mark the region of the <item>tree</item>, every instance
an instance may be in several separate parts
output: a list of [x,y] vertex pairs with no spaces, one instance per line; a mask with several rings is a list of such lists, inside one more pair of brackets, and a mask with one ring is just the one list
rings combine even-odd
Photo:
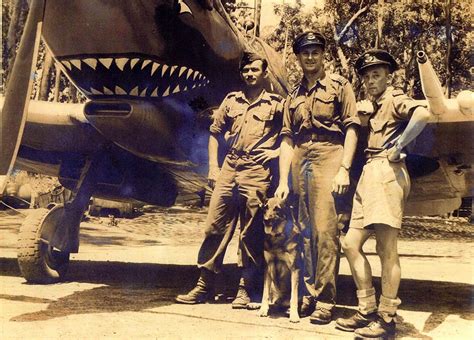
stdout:
[[2,72],[3,70],[2,84],[6,84],[11,67],[13,64],[15,53],[21,37],[21,33],[26,20],[27,6],[26,0],[11,0],[2,2],[2,52]]
[[326,0],[323,8],[314,8],[312,12],[304,11],[301,1],[296,1],[295,5],[275,5],[274,9],[276,14],[281,16],[281,21],[267,40],[275,49],[284,55],[288,61],[286,65],[290,76],[289,81],[291,85],[301,77],[295,58],[288,47],[296,35],[306,29],[318,29],[328,38],[327,49],[327,68],[346,76],[351,80],[360,96],[363,97],[360,81],[354,72],[353,65],[357,57],[370,48],[382,48],[388,50],[396,59],[401,69],[395,73],[393,83],[416,97],[422,97],[416,61],[416,51],[425,50],[447,88],[447,92],[470,88],[470,78],[472,70],[470,59],[474,34],[470,29],[470,2],[466,0],[455,1],[449,0],[416,1],[370,0]]

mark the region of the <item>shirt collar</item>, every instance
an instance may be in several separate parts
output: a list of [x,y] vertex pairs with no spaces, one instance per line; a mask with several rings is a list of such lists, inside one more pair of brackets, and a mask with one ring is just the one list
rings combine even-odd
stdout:
[[[271,99],[269,93],[264,89],[262,89],[262,91],[255,101],[253,102],[256,103],[260,101],[263,100],[271,101]],[[243,91],[239,91],[238,93],[237,91],[236,98],[237,98],[245,102],[249,103],[249,101],[246,97],[244,92]]]
[[318,79],[313,86],[309,90],[308,87],[307,80],[303,75],[303,77],[300,83],[304,90],[309,91],[313,89],[316,89],[318,86],[323,88],[325,89],[327,88],[327,84],[328,78],[327,74],[324,70],[324,72],[321,78]]
[[381,104],[387,97],[389,95],[393,92],[394,88],[392,86],[388,86],[386,89],[375,101],[378,104],[376,105],[381,105]]

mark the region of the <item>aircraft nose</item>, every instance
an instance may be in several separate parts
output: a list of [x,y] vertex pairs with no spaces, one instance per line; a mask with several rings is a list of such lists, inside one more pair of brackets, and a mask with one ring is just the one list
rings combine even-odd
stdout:
[[162,0],[141,1],[139,7],[135,1],[106,2],[101,0],[69,0],[66,6],[62,0],[48,0],[46,5],[43,34],[54,56],[60,61],[64,71],[75,84],[91,99],[122,96],[134,99],[160,99],[185,92],[197,91],[208,86],[212,75],[222,70],[222,65],[239,56],[241,51],[236,48],[235,36],[216,9],[208,8],[202,11],[203,2],[194,1]]

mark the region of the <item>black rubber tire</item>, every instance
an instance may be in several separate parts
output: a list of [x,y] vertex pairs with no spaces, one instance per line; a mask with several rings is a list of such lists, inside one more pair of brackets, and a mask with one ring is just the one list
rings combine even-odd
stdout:
[[31,210],[27,217],[20,228],[19,234],[18,253],[17,257],[20,270],[23,276],[28,282],[33,283],[46,284],[61,281],[64,277],[67,271],[69,263],[69,253],[53,249],[48,244],[41,240],[41,231],[48,216],[53,210],[63,209],[62,205],[54,207],[52,210],[42,208]]

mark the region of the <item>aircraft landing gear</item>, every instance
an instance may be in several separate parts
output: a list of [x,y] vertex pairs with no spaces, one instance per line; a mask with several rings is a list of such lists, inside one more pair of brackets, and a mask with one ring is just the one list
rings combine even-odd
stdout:
[[43,208],[32,210],[25,220],[20,229],[19,236],[18,263],[22,274],[28,282],[35,283],[53,283],[61,280],[64,276],[67,270],[69,263],[69,257],[70,253],[62,251],[54,247],[49,244],[49,236],[56,231],[57,227],[61,223],[64,212],[64,206],[61,204],[48,209]]
[[21,273],[28,282],[41,284],[58,282],[64,278],[69,264],[69,254],[79,252],[79,230],[81,218],[88,206],[89,200],[97,183],[97,173],[100,163],[96,157],[96,161],[88,160],[83,166],[80,177],[75,186],[73,197],[64,204],[50,205],[48,209],[41,208],[31,211],[20,228],[19,237],[18,262]]

